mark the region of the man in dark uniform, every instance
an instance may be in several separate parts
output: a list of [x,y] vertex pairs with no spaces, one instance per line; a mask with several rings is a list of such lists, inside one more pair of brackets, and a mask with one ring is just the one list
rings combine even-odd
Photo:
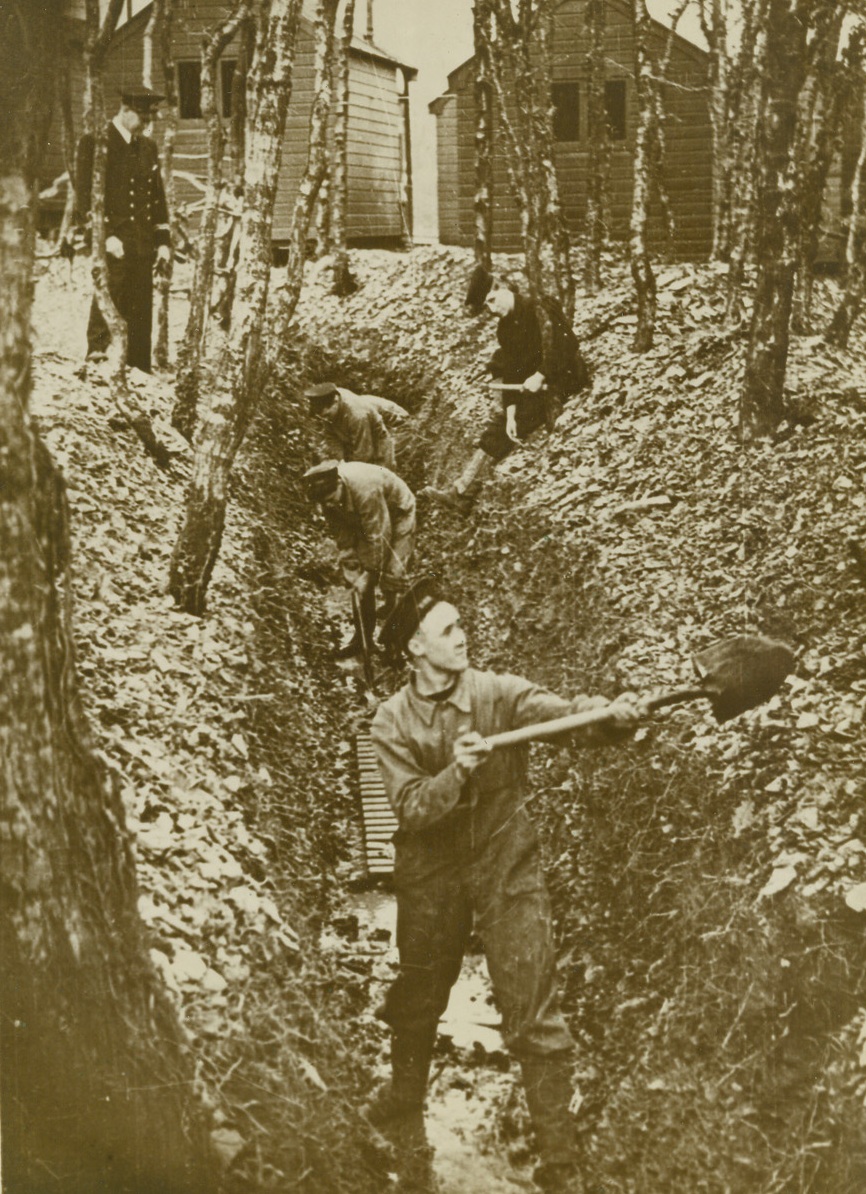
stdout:
[[376,622],[375,591],[379,585],[385,598],[384,615],[390,614],[399,595],[408,585],[407,568],[414,548],[416,524],[415,497],[404,481],[385,467],[357,461],[346,462],[326,461],[306,471],[303,478],[308,497],[319,504],[339,550],[341,567],[346,584],[356,594],[355,632],[351,640],[337,651],[338,659],[360,654],[364,641],[371,643]]
[[[535,831],[526,810],[528,749],[523,745],[491,750],[485,739],[495,733],[608,703],[602,697],[565,700],[520,677],[470,669],[459,611],[444,598],[435,582],[425,578],[408,589],[383,628],[383,638],[410,656],[414,671],[406,686],[377,709],[371,732],[384,784],[399,825],[394,841],[400,973],[388,991],[380,1015],[391,1028],[392,1081],[367,1109],[369,1120],[386,1131],[407,1118],[420,1121],[439,1018],[445,1010],[472,928],[481,937],[506,1044],[519,1061],[540,1156],[535,1178],[541,1189],[574,1193],[583,1189],[570,1113],[572,1036],[558,1006],[551,913]],[[583,742],[612,741],[633,731],[645,710],[633,698],[625,695],[610,707],[611,718],[578,732]]]
[[372,400],[328,381],[310,387],[304,391],[312,414],[321,424],[323,438],[328,457],[338,460],[357,461],[382,465],[394,472],[396,466],[394,442],[379,410]]
[[[105,226],[109,292],[128,329],[127,365],[146,371],[151,371],[151,344],[154,261],[166,266],[171,256],[168,214],[156,144],[145,134],[163,97],[146,87],[138,86],[122,90],[120,109],[107,128],[105,191]],[[93,135],[85,134],[79,142],[76,172],[76,206],[80,222],[90,215],[95,141]],[[110,341],[109,329],[94,295],[87,330],[88,356],[106,351]]]
[[488,365],[488,372],[502,384],[499,408],[485,428],[464,471],[454,483],[444,490],[427,487],[420,492],[464,514],[470,513],[485,473],[547,421],[547,414],[567,397],[589,384],[589,372],[576,339],[555,302],[544,299],[540,305],[521,295],[515,288],[478,266],[471,277],[465,305],[473,315],[485,309],[498,317],[497,334],[498,347]]

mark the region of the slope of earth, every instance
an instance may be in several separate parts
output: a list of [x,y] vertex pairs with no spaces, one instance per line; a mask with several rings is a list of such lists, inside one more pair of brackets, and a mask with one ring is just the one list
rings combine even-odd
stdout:
[[[564,691],[655,690],[688,682],[691,655],[719,637],[755,631],[784,639],[797,649],[797,670],[774,700],[720,728],[701,705],[657,718],[626,748],[588,754],[535,751],[536,812],[546,842],[559,922],[566,999],[580,1042],[580,1124],[592,1172],[607,1191],[856,1191],[865,1187],[862,1048],[866,842],[862,797],[866,783],[866,583],[861,556],[866,534],[866,345],[861,324],[847,352],[831,351],[820,338],[839,291],[832,279],[817,283],[813,336],[794,338],[788,380],[790,417],[772,440],[743,445],[736,434],[736,398],[745,348],[745,326],[723,332],[725,274],[710,267],[674,266],[660,271],[657,346],[642,357],[629,351],[634,322],[627,267],[611,258],[604,293],[578,302],[575,325],[595,372],[592,390],[568,403],[551,434],[540,434],[499,468],[471,520],[423,506],[417,567],[440,573],[459,596],[478,663],[522,672]],[[460,304],[471,261],[459,250],[437,248],[404,255],[358,254],[359,292],[346,300],[329,295],[328,262],[313,267],[297,319],[310,372],[403,401],[416,415],[400,460],[413,486],[451,479],[469,451],[488,410],[483,367],[492,346],[492,327],[463,317]]]
[[[191,462],[182,442],[168,471],[155,468],[129,430],[117,426],[103,369],[81,370],[79,353],[88,306],[85,263],[52,263],[37,277],[33,415],[67,481],[72,527],[77,666],[96,747],[121,784],[137,858],[140,912],[149,929],[152,960],[174,996],[195,1062],[199,1094],[212,1113],[212,1141],[224,1161],[225,1191],[281,1190],[350,1192],[380,1190],[386,1170],[358,1114],[380,1043],[364,1024],[367,1000],[363,976],[345,974],[337,951],[321,949],[322,924],[331,916],[340,885],[359,865],[346,766],[346,726],[356,707],[339,673],[316,667],[334,641],[335,630],[324,611],[302,595],[276,604],[272,543],[285,535],[285,525],[267,525],[260,513],[270,498],[245,466],[234,476],[234,498],[204,620],[178,613],[165,593],[171,549],[179,527]],[[171,379],[131,374],[142,405],[167,429],[172,400]],[[292,550],[307,552],[300,534]]]

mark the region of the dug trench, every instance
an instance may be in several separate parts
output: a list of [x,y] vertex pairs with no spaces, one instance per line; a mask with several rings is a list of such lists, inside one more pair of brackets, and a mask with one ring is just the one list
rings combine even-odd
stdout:
[[[774,845],[766,819],[744,813],[743,769],[731,768],[722,727],[714,748],[695,749],[696,713],[687,709],[659,716],[627,745],[592,751],[535,746],[532,767],[533,814],[541,834],[555,910],[564,1006],[580,1046],[575,1060],[576,1120],[593,1188],[609,1193],[820,1191],[847,1194],[866,1188],[862,1071],[857,1066],[856,1036],[866,960],[859,914],[834,901],[759,898]],[[438,462],[459,451],[458,437],[441,415],[449,403],[436,382],[435,361],[400,372],[397,352],[369,353],[362,362],[304,342],[280,367],[251,432],[235,495],[253,527],[256,580],[248,599],[256,627],[255,654],[265,687],[284,696],[254,709],[250,749],[276,780],[270,796],[248,811],[259,834],[272,842],[271,876],[301,910],[321,961],[314,997],[297,995],[297,978],[282,976],[300,1005],[279,1012],[316,1020],[314,1063],[322,1087],[310,1098],[309,1081],[291,1093],[293,1113],[260,1106],[262,1138],[272,1141],[271,1173],[296,1173],[293,1188],[325,1193],[389,1188],[394,1159],[367,1141],[357,1107],[386,1071],[384,1034],[374,1011],[394,967],[392,897],[387,889],[358,889],[363,865],[351,746],[375,705],[355,672],[335,665],[330,653],[345,628],[333,562],[297,483],[313,449],[313,433],[293,399],[306,379],[332,372],[360,392],[375,392],[416,408],[399,457],[416,492]],[[530,676],[559,692],[587,691],[611,696],[634,684],[622,648],[644,632],[644,617],[625,612],[610,592],[600,565],[605,545],[590,534],[564,537],[543,508],[529,509],[506,471],[469,523],[423,507],[417,568],[445,575],[463,610],[475,664]],[[532,1144],[515,1068],[501,1048],[480,957],[472,956],[439,1039],[428,1108],[429,1131],[444,1194],[478,1194],[531,1186]],[[758,719],[738,731],[734,751],[746,751],[755,792],[766,782],[786,745],[784,731]],[[859,837],[860,805],[852,791],[837,818]],[[402,676],[380,666],[376,686],[379,698],[394,690]],[[251,1189],[252,1171],[242,1158],[235,1174],[236,1189]],[[262,1054],[262,1066],[279,1067],[279,1056]],[[274,1023],[274,1038],[292,1044]]]

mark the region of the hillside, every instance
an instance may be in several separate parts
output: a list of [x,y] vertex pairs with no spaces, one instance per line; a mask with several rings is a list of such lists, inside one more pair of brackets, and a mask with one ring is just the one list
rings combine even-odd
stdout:
[[[528,675],[562,691],[662,690],[690,679],[690,655],[717,637],[756,629],[797,647],[797,673],[768,705],[720,728],[702,705],[659,716],[627,748],[586,754],[535,750],[535,811],[546,843],[568,1008],[581,1043],[579,1124],[594,1171],[607,1192],[859,1190],[866,1184],[862,1116],[866,1077],[859,1060],[864,978],[866,629],[866,491],[866,347],[862,327],[844,354],[829,351],[818,337],[796,339],[789,376],[792,418],[772,443],[739,444],[734,415],[744,336],[719,336],[724,276],[708,267],[675,266],[661,273],[658,347],[642,358],[628,351],[633,320],[627,268],[608,260],[609,289],[579,306],[576,324],[595,372],[592,391],[567,405],[554,430],[513,455],[488,485],[473,520],[422,507],[418,566],[440,572],[462,604],[475,660]],[[483,369],[493,329],[461,312],[469,258],[457,249],[355,255],[360,291],[346,300],[328,294],[327,263],[311,263],[296,328],[245,448],[206,620],[176,614],[163,592],[190,462],[180,454],[165,475],[141,455],[129,432],[111,430],[104,378],[76,375],[74,321],[82,319],[83,270],[69,283],[55,264],[38,281],[35,415],[68,478],[73,519],[79,664],[97,746],[121,777],[140,862],[141,910],[152,930],[154,959],[174,989],[197,1055],[231,1189],[293,1188],[319,1192],[378,1188],[382,1160],[366,1150],[356,1109],[382,1053],[372,1014],[380,987],[362,916],[359,945],[349,883],[358,863],[348,743],[370,712],[349,674],[329,662],[341,601],[308,566],[328,551],[297,484],[313,443],[298,388],[316,375],[400,401],[414,413],[399,450],[413,488],[449,477],[468,452],[488,408]],[[525,1161],[520,1102],[497,1078],[493,1119],[478,1144]],[[167,417],[171,389],[161,380],[141,381],[150,408]],[[819,282],[816,327],[832,306],[835,282]],[[485,1098],[483,1072],[465,1077],[467,1098]],[[384,672],[381,692],[400,680]]]

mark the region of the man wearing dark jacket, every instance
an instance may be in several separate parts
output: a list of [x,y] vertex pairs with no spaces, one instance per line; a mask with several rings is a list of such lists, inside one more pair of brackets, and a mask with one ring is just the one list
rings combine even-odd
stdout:
[[466,302],[471,313],[476,314],[485,309],[498,317],[497,334],[498,346],[487,368],[500,387],[499,407],[484,430],[461,477],[444,490],[427,487],[420,492],[466,515],[471,510],[486,471],[504,458],[547,420],[547,415],[567,397],[590,384],[589,372],[572,329],[568,326],[557,304],[548,298],[536,304],[479,266],[472,274]]
[[[406,1120],[423,1123],[423,1106],[438,1021],[446,1008],[472,929],[481,937],[506,1044],[519,1061],[540,1156],[536,1180],[543,1190],[575,1194],[583,1189],[570,1114],[572,1036],[558,1006],[552,920],[536,833],[526,810],[528,751],[525,745],[491,749],[486,739],[496,733],[608,703],[602,698],[577,697],[569,702],[522,678],[469,668],[465,635],[458,612],[432,580],[422,578],[404,594],[383,629],[383,640],[408,654],[414,668],[407,686],[378,707],[371,733],[388,798],[397,818],[394,875],[400,969],[379,1013],[391,1029],[392,1080],[366,1110],[371,1122],[389,1132]],[[645,710],[632,698],[624,695],[610,709],[610,718],[578,731],[583,742],[613,741],[633,731]]]
[[[123,89],[120,109],[108,126],[105,171],[105,198],[104,209],[109,291],[120,316],[126,321],[128,337],[127,365],[150,373],[154,261],[167,265],[170,258],[170,227],[156,144],[143,132],[151,123],[162,97],[144,86]],[[91,212],[95,139],[87,133],[79,142],[76,171],[76,205],[79,220],[83,221]],[[105,352],[110,342],[109,330],[94,295],[87,330],[88,355]]]

